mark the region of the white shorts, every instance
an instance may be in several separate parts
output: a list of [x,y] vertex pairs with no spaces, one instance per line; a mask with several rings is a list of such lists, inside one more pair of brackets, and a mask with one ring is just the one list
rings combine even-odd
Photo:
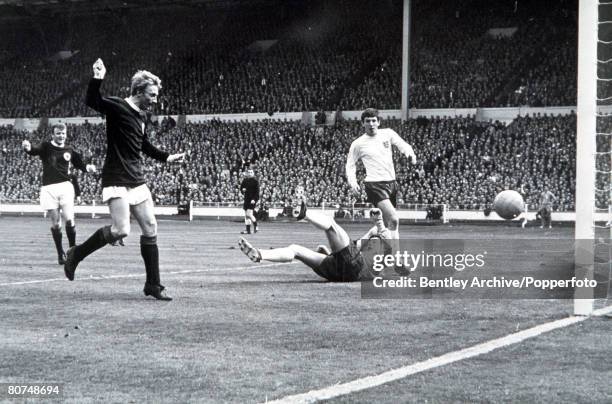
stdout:
[[42,186],[40,192],[40,205],[43,210],[57,209],[61,207],[74,205],[74,187],[70,181],[63,182]]
[[123,198],[127,200],[130,205],[137,205],[147,200],[152,198],[150,191],[146,184],[142,184],[142,185],[132,188],[120,186],[114,186],[104,187],[102,193],[102,198],[104,203],[108,202],[110,199],[117,198]]

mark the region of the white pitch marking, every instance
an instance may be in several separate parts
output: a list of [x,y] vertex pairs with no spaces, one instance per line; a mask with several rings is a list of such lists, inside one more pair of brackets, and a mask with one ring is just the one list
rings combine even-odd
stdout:
[[[164,276],[196,273],[210,272],[222,270],[225,271],[241,271],[250,270],[258,268],[263,268],[291,264],[295,263],[274,263],[272,264],[266,264],[254,266],[248,266],[229,268],[208,268],[196,270],[189,270],[165,272],[160,273]],[[117,275],[98,275],[96,276],[92,275],[88,277],[76,278],[75,281],[99,280],[112,279],[133,278],[144,277],[144,274],[121,274]],[[68,280],[65,277],[61,278],[53,278],[37,280],[17,282],[0,283],[0,286],[4,286],[21,285],[42,283],[64,281]]]
[[[395,369],[376,375],[366,377],[349,382],[338,384],[324,388],[303,393],[284,397],[271,401],[266,401],[267,404],[295,403],[312,403],[322,400],[326,400],[379,386],[394,381],[419,373],[466,359],[485,354],[497,349],[521,342],[527,339],[533,338],[547,332],[581,322],[590,317],[576,317],[572,316],[540,325],[502,337],[472,346],[461,350],[448,353],[434,358]],[[592,316],[602,316],[612,313],[612,306],[608,306],[593,312]]]

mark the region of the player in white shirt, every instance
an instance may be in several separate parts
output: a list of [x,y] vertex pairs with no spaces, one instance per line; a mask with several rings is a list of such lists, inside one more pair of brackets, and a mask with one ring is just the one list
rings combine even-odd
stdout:
[[381,210],[385,224],[395,238],[399,238],[399,221],[395,207],[396,206],[397,186],[393,161],[392,146],[397,147],[403,154],[411,159],[412,164],[416,164],[416,156],[412,147],[407,143],[393,130],[389,128],[379,129],[380,122],[378,109],[368,108],[360,116],[366,133],[352,142],[347,158],[346,173],[349,185],[354,192],[359,193],[360,189],[356,176],[356,164],[360,159],[366,168],[366,177],[363,181],[368,201]]

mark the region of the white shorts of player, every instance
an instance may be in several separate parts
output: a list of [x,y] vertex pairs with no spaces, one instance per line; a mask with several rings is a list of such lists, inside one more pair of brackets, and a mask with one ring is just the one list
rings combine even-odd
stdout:
[[146,184],[144,184],[133,188],[118,186],[114,186],[104,187],[102,193],[102,198],[104,203],[108,202],[110,199],[117,198],[121,198],[126,199],[129,205],[137,205],[147,200],[152,198],[150,191]]
[[42,186],[40,192],[40,205],[43,210],[48,210],[62,208],[67,206],[71,208],[74,204],[74,196],[75,198],[74,187],[70,181],[63,182]]

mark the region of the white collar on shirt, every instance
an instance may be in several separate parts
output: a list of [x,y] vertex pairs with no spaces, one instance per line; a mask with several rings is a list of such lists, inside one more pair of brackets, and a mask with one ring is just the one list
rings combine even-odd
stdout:
[[130,98],[128,97],[129,98],[125,98],[125,101],[135,110],[140,113],[142,110],[132,102]]

